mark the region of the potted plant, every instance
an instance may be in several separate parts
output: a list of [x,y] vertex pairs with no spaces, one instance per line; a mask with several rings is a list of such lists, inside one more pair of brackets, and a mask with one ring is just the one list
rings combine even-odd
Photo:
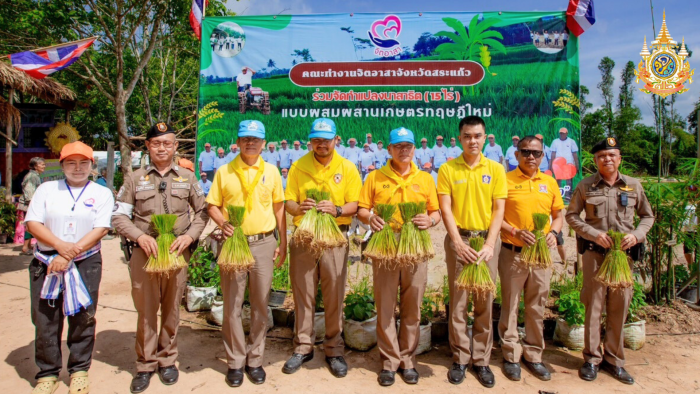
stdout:
[[8,237],[13,240],[15,229],[17,216],[16,211],[16,206],[3,200],[0,203],[0,244],[6,244]]
[[350,292],[346,295],[344,311],[344,335],[345,343],[349,348],[360,351],[367,351],[376,345],[377,341],[376,327],[377,323],[376,311],[374,301],[372,294],[373,290],[369,283],[369,278],[365,276],[355,284],[351,288]]
[[[431,342],[443,342],[448,340],[449,333],[448,332],[449,304],[449,289],[447,276],[445,275],[441,286],[436,289],[426,290],[426,294],[432,294],[435,307],[433,314],[433,319],[431,323]],[[444,308],[444,317],[439,311]]]
[[216,297],[220,290],[220,282],[219,267],[216,263],[216,258],[213,252],[207,248],[199,245],[191,257],[188,269],[188,284],[186,290],[186,307],[188,311],[207,311],[211,309],[214,303]]
[[284,303],[290,286],[289,269],[289,255],[283,264],[279,267],[273,267],[273,274],[272,287],[268,303],[269,306],[274,307],[281,307]]
[[420,311],[421,311],[421,315],[419,331],[419,343],[417,349],[417,354],[425,353],[431,349],[431,336],[432,320],[434,317],[434,312],[438,306],[434,299],[428,295],[424,295],[422,301]]
[[645,313],[643,308],[647,305],[645,301],[646,297],[643,286],[642,284],[635,282],[634,287],[633,294],[628,311],[626,323],[623,329],[624,346],[633,350],[639,350],[645,345]]
[[572,350],[579,350],[583,348],[584,344],[584,331],[585,307],[580,300],[580,289],[572,289],[562,295],[556,302],[559,311],[562,317],[557,320],[553,339],[555,344],[562,345]]

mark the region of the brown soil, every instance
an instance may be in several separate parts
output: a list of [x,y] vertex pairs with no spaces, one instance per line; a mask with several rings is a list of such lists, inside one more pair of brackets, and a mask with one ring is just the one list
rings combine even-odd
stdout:
[[649,306],[645,308],[646,318],[647,322],[657,322],[653,325],[654,331],[647,330],[648,333],[700,333],[700,313],[690,308],[682,301],[676,300],[671,305],[665,306]]

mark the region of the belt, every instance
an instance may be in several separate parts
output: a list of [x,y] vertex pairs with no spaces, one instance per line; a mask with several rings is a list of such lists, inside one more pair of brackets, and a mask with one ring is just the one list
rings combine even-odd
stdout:
[[347,232],[349,229],[349,225],[345,224],[341,225],[338,225],[339,229],[343,232]]
[[460,235],[468,238],[474,238],[478,237],[487,238],[488,232],[488,230],[480,230],[482,231],[474,230],[468,230],[460,228],[458,228],[458,231]]
[[510,243],[502,242],[502,247],[509,249],[515,252],[516,253],[520,253],[522,249],[522,247],[511,244]]
[[247,236],[246,237],[246,238],[248,242],[249,243],[261,240],[270,236],[274,233],[274,230],[268,232]]
[[593,242],[586,240],[584,240],[584,249],[590,251],[601,254],[606,254],[609,250]]

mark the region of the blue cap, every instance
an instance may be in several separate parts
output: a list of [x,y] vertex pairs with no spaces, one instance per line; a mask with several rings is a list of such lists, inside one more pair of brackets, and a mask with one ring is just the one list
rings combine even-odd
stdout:
[[390,132],[390,145],[406,142],[410,143],[415,145],[414,133],[410,130],[403,127],[395,129]]
[[265,139],[265,128],[262,122],[255,120],[246,120],[239,123],[238,137],[253,137],[263,139]]
[[308,139],[318,138],[325,139],[329,140],[335,138],[336,134],[336,126],[333,120],[326,118],[319,118],[314,121],[312,125],[310,134]]

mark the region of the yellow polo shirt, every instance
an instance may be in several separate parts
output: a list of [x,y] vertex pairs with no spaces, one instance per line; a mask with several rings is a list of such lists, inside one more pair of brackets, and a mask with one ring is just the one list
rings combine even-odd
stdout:
[[439,167],[437,191],[439,195],[451,195],[452,201],[451,208],[458,227],[466,230],[481,231],[488,229],[491,222],[493,201],[497,199],[505,199],[508,194],[505,170],[501,164],[487,158],[482,154],[478,164],[472,168],[464,160],[463,154]]
[[[435,211],[439,210],[439,204],[434,180],[427,172],[421,171],[411,162],[411,172],[403,176],[397,173],[391,166],[391,158],[389,161],[382,169],[371,172],[367,177],[360,193],[359,206],[367,209],[371,209],[378,204],[397,204],[403,202],[427,202],[427,211]],[[397,177],[405,181],[415,175],[406,187],[404,193],[398,186],[398,182],[385,174],[383,171],[390,171]],[[398,222],[391,225],[395,229],[400,228],[403,223],[398,207],[393,218]]]
[[[533,230],[532,213],[540,213],[551,215],[551,211],[562,210],[564,206],[559,187],[554,178],[539,171],[539,168],[533,179],[527,176],[518,168],[506,174],[508,191],[508,196],[506,200],[504,220],[509,224],[519,229]],[[514,237],[508,232],[501,231],[502,241],[518,246],[525,246],[524,242]],[[550,230],[549,222],[544,231],[546,235]]]
[[241,227],[245,235],[252,235],[269,232],[275,229],[277,223],[273,208],[273,203],[284,202],[284,195],[279,170],[275,166],[265,163],[259,156],[256,163],[252,166],[245,165],[239,154],[232,162],[219,168],[214,177],[206,202],[219,207],[224,216],[228,221],[228,215],[225,207],[228,205],[245,206],[245,198],[240,179],[234,170],[233,163],[237,162],[247,177],[247,181],[250,185],[255,178],[260,165],[264,165],[263,174],[253,192],[252,207],[251,211],[246,213],[243,224]]
[[[287,186],[285,193],[286,200],[301,202],[307,198],[306,191],[310,189],[318,189],[330,191],[332,202],[339,207],[351,202],[358,202],[362,183],[359,173],[355,165],[335,152],[331,161],[328,166],[324,166],[315,159],[313,152],[309,152],[291,165],[288,175]],[[352,217],[341,217],[335,219],[338,225],[349,225],[352,221]],[[294,216],[294,224],[298,226],[303,215]]]

